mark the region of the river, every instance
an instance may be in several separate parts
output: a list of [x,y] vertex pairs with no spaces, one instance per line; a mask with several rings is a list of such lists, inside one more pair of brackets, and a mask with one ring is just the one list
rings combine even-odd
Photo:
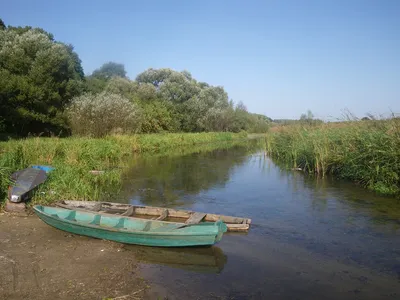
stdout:
[[252,218],[251,230],[246,234],[226,233],[221,242],[210,248],[159,249],[134,246],[126,246],[140,261],[140,273],[152,283],[152,297],[172,299],[400,299],[400,202],[396,199],[379,196],[352,183],[326,178],[316,178],[278,166],[266,156],[255,140],[244,146],[180,156],[162,156],[137,158],[125,175],[125,181],[122,193],[126,203],[182,208],[200,211]]

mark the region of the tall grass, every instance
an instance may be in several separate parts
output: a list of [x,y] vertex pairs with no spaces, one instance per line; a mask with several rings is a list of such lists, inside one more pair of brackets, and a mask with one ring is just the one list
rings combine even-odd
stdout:
[[[122,135],[108,136],[101,139],[72,137],[68,138],[32,138],[2,142],[0,144],[0,202],[5,199],[10,176],[14,171],[22,169],[34,164],[51,165],[55,167],[47,182],[39,188],[33,199],[32,203],[49,203],[61,199],[86,199],[90,200],[109,199],[117,193],[121,186],[121,175],[128,160],[136,154],[153,153],[165,153],[182,149],[200,147],[205,143],[218,145],[219,143],[243,139],[247,134],[221,133],[191,133],[180,134]],[[97,175],[91,174],[90,170],[103,170],[105,174]]]
[[286,163],[295,168],[301,168],[308,173],[315,173],[321,176],[328,174],[355,181],[368,188],[384,194],[400,196],[400,118],[394,118],[385,120],[351,121],[336,123],[328,123],[317,126],[290,125],[277,128],[266,135],[266,149],[269,155],[278,160]]

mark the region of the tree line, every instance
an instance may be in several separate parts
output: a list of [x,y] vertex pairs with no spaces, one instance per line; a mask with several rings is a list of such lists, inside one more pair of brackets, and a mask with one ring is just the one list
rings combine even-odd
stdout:
[[271,119],[263,115],[248,112],[245,105],[240,102],[236,104],[229,97],[224,88],[196,80],[187,70],[179,72],[168,68],[158,69],[148,69],[136,76],[134,80],[128,78],[123,64],[112,62],[105,63],[90,75],[85,76],[78,54],[74,51],[73,46],[55,40],[52,34],[40,28],[6,26],[0,18],[0,132],[3,136],[56,135],[66,136],[71,134],[97,136],[102,136],[112,133],[199,132],[210,131],[232,131],[265,132],[268,128]]

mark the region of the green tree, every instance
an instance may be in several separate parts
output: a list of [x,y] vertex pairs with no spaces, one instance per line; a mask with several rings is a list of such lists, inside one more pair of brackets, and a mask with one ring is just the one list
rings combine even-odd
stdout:
[[110,79],[113,77],[119,77],[126,78],[126,71],[124,65],[119,63],[112,62],[108,62],[104,64],[99,68],[94,71],[93,70],[92,76],[96,78],[106,79]]
[[5,30],[6,28],[6,26],[2,19],[0,17],[0,30]]
[[174,132],[179,131],[180,127],[180,120],[179,115],[176,110],[173,104],[168,101],[162,100],[157,100],[155,101],[145,101],[141,102],[142,111],[141,128],[141,132],[146,133],[170,132]]
[[156,87],[158,88],[163,82],[167,80],[174,71],[170,69],[166,68],[160,69],[153,69],[151,68],[141,73],[136,77],[136,81],[140,83],[148,83],[152,84]]
[[85,79],[85,88],[87,92],[93,93],[95,94],[100,93],[104,91],[107,85],[107,80],[103,78],[99,78],[91,76],[87,76]]
[[226,118],[227,116],[226,111],[229,107],[228,95],[222,87],[215,87],[207,85],[196,95],[185,103],[183,108],[184,114],[182,124],[184,131],[224,131],[227,129]]
[[136,81],[140,83],[149,83],[154,85],[157,89],[163,99],[176,103],[182,103],[187,101],[200,92],[201,89],[188,71],[179,72],[169,69],[148,69],[140,74],[136,77]]
[[97,137],[101,137],[113,133],[128,133],[136,131],[140,126],[140,116],[141,112],[139,108],[121,95],[103,92],[99,94],[84,94],[74,98],[66,110],[66,114],[70,123],[73,133],[79,135],[87,135]]
[[138,88],[138,84],[137,83],[126,78],[118,77],[112,77],[112,78],[108,80],[104,89],[107,92],[121,95],[128,99],[132,99],[136,93]]
[[303,113],[300,117],[300,120],[303,121],[308,122],[312,120],[313,120],[314,116],[312,112],[310,111],[312,110],[308,110],[307,113]]
[[240,101],[236,106],[234,110],[233,121],[232,119],[231,125],[229,129],[234,132],[238,132],[243,130],[246,131],[249,129],[249,114],[247,110],[247,107]]
[[82,92],[84,75],[80,59],[71,46],[55,41],[52,35],[39,28],[23,27],[9,27],[4,30],[0,30],[0,120],[3,124],[5,131],[12,134],[25,135],[32,133],[55,132],[66,131],[67,127],[62,116],[63,109],[73,96],[78,95]]
[[319,119],[314,118],[314,116],[310,109],[309,111],[308,109],[307,113],[303,113],[300,117],[300,123],[310,125],[317,125],[323,123],[323,121]]

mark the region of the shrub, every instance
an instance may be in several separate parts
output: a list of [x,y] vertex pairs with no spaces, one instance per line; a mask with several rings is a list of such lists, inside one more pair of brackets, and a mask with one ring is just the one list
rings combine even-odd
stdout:
[[91,94],[87,94],[74,98],[66,111],[67,115],[73,134],[100,137],[117,132],[133,132],[140,126],[140,112],[138,108],[127,99],[119,95],[105,92],[96,95]]

